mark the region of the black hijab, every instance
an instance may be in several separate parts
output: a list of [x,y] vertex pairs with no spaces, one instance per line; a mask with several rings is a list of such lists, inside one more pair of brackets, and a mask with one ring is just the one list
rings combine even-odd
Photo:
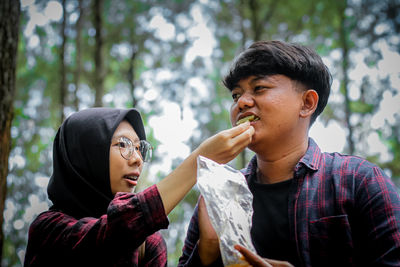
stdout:
[[109,174],[109,152],[111,143],[111,139],[116,129],[119,125],[121,121],[126,120],[131,124],[141,141],[146,139],[143,123],[139,112],[135,109],[91,108],[74,113],[63,122],[56,135],[53,146],[53,172],[47,189],[49,198],[53,203],[51,209],[60,210],[78,219],[84,217],[99,217],[105,213],[110,202],[113,198],[111,190]]

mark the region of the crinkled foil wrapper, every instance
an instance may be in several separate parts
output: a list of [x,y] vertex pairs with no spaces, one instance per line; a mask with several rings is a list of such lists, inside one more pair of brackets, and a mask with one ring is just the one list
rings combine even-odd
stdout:
[[240,253],[234,249],[234,244],[239,244],[256,253],[252,243],[250,233],[252,222],[253,209],[252,204],[253,196],[249,189],[244,175],[239,171],[227,165],[217,163],[200,155],[197,160],[198,165],[197,178],[197,184],[204,199],[211,222],[219,238],[221,254],[224,266],[249,266],[241,257]]

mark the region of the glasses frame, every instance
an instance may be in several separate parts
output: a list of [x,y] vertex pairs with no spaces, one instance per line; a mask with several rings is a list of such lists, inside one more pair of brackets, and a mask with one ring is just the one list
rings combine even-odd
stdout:
[[[144,162],[148,162],[151,160],[153,147],[152,146],[148,141],[144,140],[140,140],[139,143],[139,148],[140,149],[136,150],[137,146],[136,147],[137,141],[136,143],[134,142],[130,139],[124,136],[122,136],[117,139],[118,143],[118,147],[121,155],[125,160],[130,160],[133,156],[134,153],[138,154],[138,155],[142,160]],[[127,147],[125,148],[121,146],[121,142],[127,144]],[[129,154],[125,155],[126,154],[125,150],[127,150]]]

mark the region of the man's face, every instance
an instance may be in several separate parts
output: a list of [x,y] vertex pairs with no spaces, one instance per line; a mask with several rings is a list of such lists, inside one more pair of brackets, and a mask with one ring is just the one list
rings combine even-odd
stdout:
[[252,141],[249,148],[256,152],[266,147],[284,142],[290,141],[298,136],[300,113],[303,103],[303,90],[296,88],[300,85],[284,75],[272,75],[268,76],[260,77],[253,76],[240,80],[237,85],[233,88],[232,92],[233,103],[230,110],[231,122],[235,126],[237,121],[242,118],[249,115],[255,115],[257,119],[251,123],[255,130]]

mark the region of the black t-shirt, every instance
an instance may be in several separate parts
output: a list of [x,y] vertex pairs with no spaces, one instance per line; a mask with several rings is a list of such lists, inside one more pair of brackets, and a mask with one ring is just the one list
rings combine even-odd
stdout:
[[253,210],[254,210],[252,223],[251,236],[256,250],[259,255],[265,258],[287,261],[297,266],[297,258],[296,254],[295,241],[290,238],[290,234],[288,214],[288,200],[290,188],[293,179],[273,184],[262,184],[255,181],[251,180],[249,184],[249,188],[253,194]]

